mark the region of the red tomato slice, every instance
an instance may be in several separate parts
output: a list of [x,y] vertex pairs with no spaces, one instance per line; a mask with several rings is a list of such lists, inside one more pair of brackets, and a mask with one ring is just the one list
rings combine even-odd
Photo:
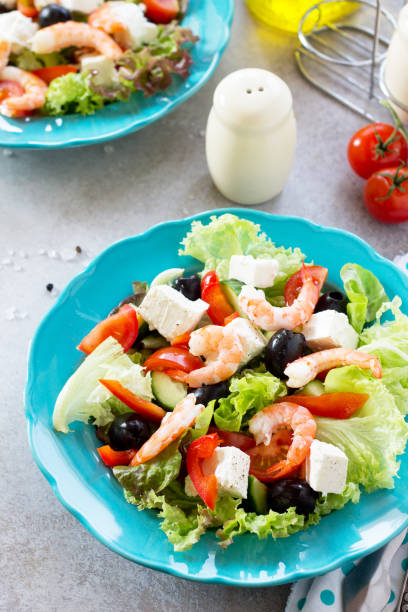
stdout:
[[138,396],[122,385],[119,381],[115,380],[100,379],[99,382],[103,385],[116,397],[132,410],[141,416],[149,420],[160,423],[166,413],[162,408],[153,403]]
[[156,23],[164,24],[169,22],[176,18],[180,10],[179,4],[178,0],[144,0],[144,4],[146,8],[145,14],[148,19]]
[[198,494],[208,507],[212,510],[214,510],[217,497],[217,480],[214,474],[204,475],[202,467],[203,460],[210,458],[213,454],[215,449],[220,443],[218,435],[214,433],[199,438],[192,442],[188,448],[186,457],[187,471],[196,489]]
[[45,83],[49,84],[53,80],[59,77],[69,73],[74,73],[78,71],[78,66],[72,65],[61,65],[59,66],[45,67],[43,68],[32,70],[32,73],[42,79]]
[[136,453],[134,449],[123,451],[116,451],[112,449],[109,445],[106,445],[101,447],[97,448],[98,453],[106,465],[110,467],[113,467],[121,465],[128,465],[133,457]]
[[312,414],[316,416],[333,418],[338,419],[347,419],[364,405],[370,396],[367,394],[341,392],[335,393],[324,393],[318,396],[296,395],[291,395],[290,397],[280,398],[275,401],[289,401],[307,408]]
[[172,346],[163,348],[156,351],[145,361],[143,365],[147,370],[162,371],[170,369],[180,370],[188,373],[201,367],[204,365],[201,359],[191,354],[187,349],[182,347]]
[[245,452],[255,447],[255,441],[253,437],[240,433],[236,432],[232,432],[224,430],[214,427],[209,427],[208,432],[218,434],[222,441],[221,446],[233,446]]
[[364,188],[364,202],[367,209],[373,217],[379,221],[386,223],[395,223],[408,221],[408,166],[400,166],[397,168],[387,168],[380,172],[374,173],[367,181]]
[[[301,269],[289,278],[285,286],[284,292],[285,302],[287,306],[291,306],[298,296],[303,285],[302,274],[302,269]],[[327,278],[328,270],[321,266],[315,265],[313,266],[307,266],[308,271],[310,271],[315,283],[319,288],[320,292]]]
[[87,336],[85,336],[77,348],[85,353],[89,354],[100,344],[106,339],[111,336],[115,338],[122,346],[125,352],[130,349],[137,337],[138,333],[138,321],[136,311],[132,306],[126,304],[121,307],[117,313],[108,317],[96,325]]
[[188,384],[187,381],[187,373],[181,370],[170,368],[172,369],[167,369],[163,370],[164,373],[171,378],[176,381]]
[[234,311],[228,302],[222,291],[220,282],[215,271],[210,271],[204,275],[201,282],[201,296],[202,300],[208,303],[209,307],[207,313],[212,322],[217,325],[224,325],[226,318],[234,314]]
[[355,133],[349,142],[347,155],[351,168],[362,178],[367,179],[375,172],[391,166],[397,166],[402,163],[406,163],[408,155],[408,147],[404,137],[394,126],[383,123],[374,123],[364,127]]

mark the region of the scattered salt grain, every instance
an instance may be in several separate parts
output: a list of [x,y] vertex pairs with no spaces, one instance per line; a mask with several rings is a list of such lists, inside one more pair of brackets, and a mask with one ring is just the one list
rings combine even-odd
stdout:
[[21,258],[26,259],[28,258],[28,254],[27,252],[23,250],[19,250],[18,252],[18,256]]
[[60,257],[59,253],[55,250],[49,250],[48,249],[47,254],[50,259],[59,259]]
[[28,314],[27,312],[18,310],[17,307],[13,306],[6,309],[5,314],[5,318],[10,321],[15,320],[24,319],[28,318]]
[[45,256],[47,253],[45,249],[44,248],[40,248],[38,251],[38,254],[42,256]]
[[60,255],[61,255],[61,259],[66,262],[75,260],[77,255],[75,249],[65,248],[63,250],[62,248]]
[[15,250],[11,249],[10,248],[7,252],[7,254],[11,257],[13,257],[15,254]]
[[1,260],[1,264],[7,266],[12,265],[12,260],[9,258],[4,258]]

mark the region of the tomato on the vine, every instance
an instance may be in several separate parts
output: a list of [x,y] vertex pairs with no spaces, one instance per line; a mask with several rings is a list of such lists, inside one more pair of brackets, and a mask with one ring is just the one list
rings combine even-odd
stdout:
[[351,139],[348,146],[348,158],[351,168],[361,177],[367,179],[375,172],[393,166],[397,166],[407,161],[408,155],[408,146],[403,134],[391,125],[383,123],[374,123],[364,127],[355,133]]
[[397,168],[387,168],[383,171],[374,173],[367,181],[364,188],[364,202],[367,209],[377,220],[387,223],[395,223],[408,221],[408,166],[400,166]]

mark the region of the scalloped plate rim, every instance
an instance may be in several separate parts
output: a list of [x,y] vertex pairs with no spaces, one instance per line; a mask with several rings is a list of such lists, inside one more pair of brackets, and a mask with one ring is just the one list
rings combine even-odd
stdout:
[[[346,562],[354,561],[377,550],[387,543],[405,528],[408,527],[408,514],[399,526],[391,533],[362,550],[346,552],[332,562],[317,567],[312,571],[298,569],[280,578],[271,578],[264,580],[239,580],[220,573],[210,577],[187,574],[173,566],[143,558],[124,549],[120,545],[113,543],[90,525],[88,519],[70,503],[61,491],[58,484],[58,476],[51,473],[35,448],[33,440],[34,424],[33,415],[28,411],[31,406],[30,397],[34,383],[32,361],[35,346],[40,340],[41,335],[48,322],[62,306],[72,290],[94,269],[98,267],[99,262],[109,256],[115,249],[140,238],[146,239],[151,234],[163,227],[170,225],[189,225],[193,221],[205,219],[213,215],[218,216],[227,213],[245,217],[245,209],[231,207],[204,211],[198,214],[182,219],[177,219],[161,222],[138,234],[124,238],[113,243],[92,260],[87,268],[72,278],[58,298],[56,302],[46,314],[37,328],[29,347],[28,373],[25,391],[25,414],[27,419],[28,439],[32,455],[41,472],[52,488],[55,495],[60,502],[90,533],[111,550],[130,560],[146,567],[195,582],[244,587],[265,587],[283,584],[323,574],[339,567]],[[408,279],[391,261],[381,255],[370,245],[354,233],[334,227],[323,226],[301,217],[271,214],[267,212],[251,209],[248,214],[255,213],[254,223],[262,223],[262,219],[272,217],[279,222],[299,223],[310,227],[315,231],[344,235],[361,246],[376,261],[398,277],[408,295]]]

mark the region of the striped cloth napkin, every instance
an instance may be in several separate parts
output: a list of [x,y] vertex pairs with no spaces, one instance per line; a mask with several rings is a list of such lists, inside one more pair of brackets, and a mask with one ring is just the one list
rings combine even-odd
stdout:
[[[350,562],[338,569],[313,579],[302,580],[294,584],[286,606],[285,612],[318,612],[322,611],[341,612],[394,612],[396,608],[405,573],[408,569],[408,532],[405,530],[381,549],[354,563]],[[394,259],[394,264],[402,270],[408,277],[408,253],[397,255]]]

